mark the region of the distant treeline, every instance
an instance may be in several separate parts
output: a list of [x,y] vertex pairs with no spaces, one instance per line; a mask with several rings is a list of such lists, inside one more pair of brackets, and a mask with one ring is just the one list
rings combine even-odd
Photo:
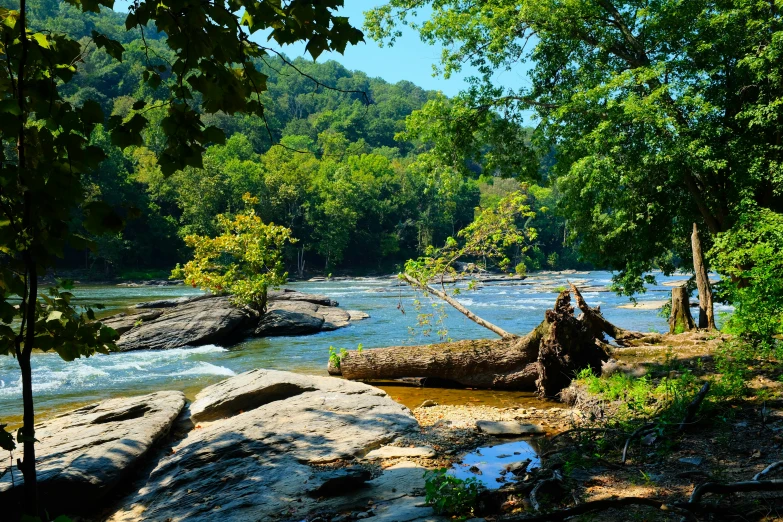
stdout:
[[[108,158],[89,178],[90,197],[128,209],[128,222],[122,234],[94,238],[96,250],[67,252],[61,269],[86,269],[101,277],[132,271],[170,268],[189,257],[183,239],[188,234],[215,234],[216,214],[236,212],[246,191],[261,199],[256,211],[266,221],[290,227],[298,241],[286,255],[292,271],[388,271],[404,260],[419,255],[428,245],[441,243],[472,221],[476,206],[489,204],[521,186],[517,181],[498,179],[474,167],[472,177],[436,161],[427,142],[397,141],[394,136],[405,129],[405,118],[437,95],[406,81],[392,84],[357,71],[349,71],[336,62],[319,63],[270,55],[259,64],[268,77],[265,98],[265,117],[220,115],[208,117],[206,123],[222,128],[228,137],[227,142],[210,147],[204,159],[204,169],[187,169],[167,178],[162,175],[156,159],[163,147],[160,125],[166,107],[156,107],[165,96],[142,81],[146,64],[163,64],[173,59],[152,27],[142,35],[150,49],[145,52],[141,33],[124,31],[124,16],[108,11],[85,16],[70,5],[53,0],[32,1],[32,24],[81,39],[87,49],[77,78],[62,90],[76,106],[89,99],[99,102],[107,114],[129,117],[137,100],[147,101],[144,114],[152,123],[142,146],[122,150],[112,145],[108,134],[100,125],[91,137],[91,143],[102,148]],[[553,212],[559,195],[551,189],[525,186],[538,216],[526,224],[539,230],[535,248],[517,260],[529,269],[579,267],[573,248],[565,246],[565,220]],[[119,63],[88,42],[93,28],[122,42],[127,52]]]

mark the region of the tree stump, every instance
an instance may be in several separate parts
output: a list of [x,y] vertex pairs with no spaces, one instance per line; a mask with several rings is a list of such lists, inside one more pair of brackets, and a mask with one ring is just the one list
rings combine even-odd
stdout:
[[672,297],[671,312],[669,320],[670,329],[669,333],[674,334],[686,332],[695,329],[695,324],[693,318],[690,312],[689,294],[685,286],[672,288]]
[[714,316],[713,299],[712,293],[709,281],[708,272],[705,264],[696,222],[693,225],[693,232],[691,237],[695,278],[697,285],[699,301],[699,315],[698,328],[716,329]]

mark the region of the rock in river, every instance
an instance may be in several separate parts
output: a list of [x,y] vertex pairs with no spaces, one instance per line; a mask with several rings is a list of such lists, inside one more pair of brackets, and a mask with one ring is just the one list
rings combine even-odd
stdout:
[[[355,461],[385,443],[418,428],[418,424],[407,408],[396,403],[381,390],[364,384],[327,377],[308,376],[269,370],[253,370],[209,387],[198,394],[190,411],[196,427],[153,470],[145,486],[109,520],[186,520],[190,521],[301,520],[308,512],[332,509],[343,511],[361,505],[366,509],[368,492],[377,495],[369,475],[355,466]],[[414,469],[418,486],[422,486],[421,469]],[[394,490],[388,498],[399,498],[404,492]],[[366,480],[368,485],[356,491]]]
[[192,301],[170,308],[165,308],[165,312],[155,319],[141,322],[120,337],[117,346],[123,351],[142,349],[167,349],[185,346],[224,342],[242,334],[245,329],[254,319],[251,312],[233,305],[227,296]]
[[365,313],[357,311],[347,311],[337,308],[338,303],[325,296],[308,294],[285,289],[269,293],[267,313],[261,316],[252,310],[236,306],[225,296],[202,295],[193,297],[140,303],[135,307],[141,311],[134,314],[120,314],[101,320],[107,325],[117,330],[122,336],[117,344],[120,350],[127,351],[142,349],[166,349],[207,344],[230,344],[249,336],[300,335],[316,333],[323,330],[332,330],[346,326],[351,322],[369,317]]
[[[156,441],[167,434],[186,401],[181,392],[165,391],[137,397],[110,399],[63,414],[37,426],[35,436],[40,441],[36,445],[39,494],[50,514],[78,512],[95,506],[127,477],[148,453]],[[22,474],[14,470],[16,488],[12,488],[11,474],[7,472],[0,480],[0,506],[17,506],[17,496],[21,497]]]

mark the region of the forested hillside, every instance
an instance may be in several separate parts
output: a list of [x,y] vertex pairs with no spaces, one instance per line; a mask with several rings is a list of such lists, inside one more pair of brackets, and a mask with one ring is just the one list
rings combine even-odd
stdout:
[[[408,82],[393,84],[346,69],[334,61],[321,63],[278,56],[259,64],[268,77],[264,116],[218,114],[204,119],[226,132],[227,142],[210,147],[203,159],[204,169],[189,168],[164,177],[158,164],[164,143],[161,121],[165,115],[166,88],[153,89],[144,81],[146,64],[165,65],[174,59],[153,27],[143,33],[150,50],[146,51],[139,32],[124,31],[124,15],[105,10],[98,14],[84,14],[64,3],[40,0],[31,11],[33,27],[61,31],[81,41],[85,50],[77,77],[61,89],[67,100],[78,106],[90,99],[99,102],[105,114],[129,119],[137,111],[152,122],[140,145],[121,150],[113,145],[106,129],[99,125],[89,138],[92,144],[101,147],[109,158],[89,174],[90,197],[124,209],[130,219],[118,235],[94,237],[98,250],[68,251],[60,269],[87,269],[95,278],[170,268],[188,257],[183,238],[189,234],[215,235],[217,215],[240,209],[242,194],[249,192],[261,199],[256,211],[265,221],[289,226],[298,242],[285,253],[290,272],[346,270],[387,271],[431,245],[438,245],[470,222],[478,205],[487,205],[521,186],[515,181],[497,179],[473,164],[469,169],[448,168],[430,150],[428,141],[394,139],[406,126],[406,117],[438,95]],[[527,225],[538,229],[540,239],[526,255],[513,260],[529,269],[576,266],[574,251],[564,245],[564,221],[554,214],[556,195],[549,189],[533,187],[528,191],[538,216]],[[126,49],[121,63],[90,42],[93,29],[120,41]],[[134,110],[136,101],[145,100],[146,108]]]

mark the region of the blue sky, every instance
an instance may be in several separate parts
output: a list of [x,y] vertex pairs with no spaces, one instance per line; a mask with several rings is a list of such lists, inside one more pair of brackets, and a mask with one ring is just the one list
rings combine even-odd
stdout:
[[[373,77],[379,77],[393,83],[403,80],[408,80],[426,89],[439,90],[449,96],[455,95],[466,86],[465,79],[475,72],[468,68],[458,75],[454,75],[447,80],[442,77],[433,77],[433,64],[439,62],[442,47],[429,45],[421,41],[417,32],[407,27],[403,27],[403,34],[392,47],[380,47],[378,43],[366,37],[366,42],[347,48],[344,55],[337,53],[326,53],[317,59],[320,62],[332,59],[339,62],[349,69],[362,71]],[[364,12],[386,2],[374,0],[345,0],[345,5],[340,14],[349,18],[353,26],[361,28],[364,21]],[[519,87],[525,83],[524,75],[513,72],[501,72],[496,77],[496,81],[511,87]],[[305,44],[296,44],[282,49],[289,57],[304,56]],[[426,11],[422,10],[418,17],[426,16]]]
[[[473,71],[469,68],[447,80],[441,77],[433,77],[433,64],[438,62],[442,48],[423,43],[416,32],[408,28],[404,28],[402,37],[398,39],[393,47],[381,47],[375,42],[366,37],[366,42],[347,48],[344,55],[336,53],[325,53],[319,57],[318,62],[334,60],[339,62],[349,69],[362,71],[372,77],[379,77],[393,83],[403,80],[407,80],[426,89],[438,90],[449,96],[455,95],[466,86],[465,78],[470,76]],[[345,6],[339,14],[348,16],[353,26],[361,28],[364,21],[363,12],[385,2],[379,0],[345,0]],[[503,72],[497,74],[495,78],[496,83],[517,88],[526,84],[524,71]],[[299,56],[310,58],[304,52],[304,43],[285,47],[281,49],[286,55],[292,58]],[[116,10],[127,10],[128,1],[119,0],[115,5]],[[425,11],[418,16],[423,16]]]

